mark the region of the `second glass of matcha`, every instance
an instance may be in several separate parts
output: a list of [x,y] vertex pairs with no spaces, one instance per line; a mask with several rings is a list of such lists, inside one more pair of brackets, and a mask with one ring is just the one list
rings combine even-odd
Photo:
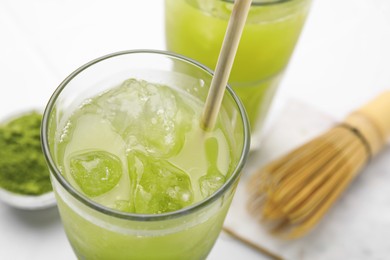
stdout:
[[[307,16],[311,0],[253,0],[240,43],[230,77],[229,82],[244,104],[249,118],[252,134],[252,148],[258,147],[261,135],[262,126],[274,95],[294,49]],[[215,68],[233,5],[233,0],[165,0],[165,24],[167,49],[174,52],[185,55],[197,60],[212,69]]]

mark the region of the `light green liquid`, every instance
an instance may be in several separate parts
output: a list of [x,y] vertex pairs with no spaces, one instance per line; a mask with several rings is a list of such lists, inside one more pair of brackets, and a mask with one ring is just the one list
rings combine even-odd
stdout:
[[[229,81],[233,88],[241,99],[247,111],[252,130],[259,124],[267,111],[282,74],[286,67],[297,41],[306,17],[310,0],[292,0],[284,3],[260,6],[252,5],[240,42]],[[220,0],[166,0],[166,41],[168,49],[177,53],[185,55],[199,61],[214,70],[225,33],[232,8],[232,3]],[[253,2],[263,2],[254,0]]]
[[[169,87],[131,79],[125,82],[120,86],[85,101],[70,117],[60,136],[57,156],[62,173],[71,185],[93,201],[115,210],[143,214],[159,214],[179,210],[198,202],[208,197],[221,187],[232,171],[231,161],[232,145],[226,135],[230,131],[223,122],[219,122],[214,130],[206,133],[198,127],[203,103],[186,93]],[[225,204],[214,212],[210,218],[197,222],[207,212],[199,212],[199,215],[171,221],[172,228],[189,223],[187,227],[177,232],[163,230],[155,232],[156,223],[124,223],[123,231],[101,225],[85,218],[77,210],[78,206],[83,211],[88,209],[78,203],[69,208],[69,202],[60,199],[58,203],[66,232],[77,255],[82,259],[202,259],[207,255],[220,231],[229,203]],[[100,215],[94,212],[88,213],[92,218],[101,219]],[[135,229],[134,234],[125,230],[133,225]],[[232,194],[226,194],[226,200],[230,202]]]

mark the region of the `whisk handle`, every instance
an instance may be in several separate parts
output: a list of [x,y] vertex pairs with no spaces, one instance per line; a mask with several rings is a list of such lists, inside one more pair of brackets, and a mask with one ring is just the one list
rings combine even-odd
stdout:
[[362,135],[364,136],[371,147],[371,151],[373,155],[380,151],[389,138],[390,136],[390,90],[384,92],[351,114],[346,118],[345,122],[359,130]]

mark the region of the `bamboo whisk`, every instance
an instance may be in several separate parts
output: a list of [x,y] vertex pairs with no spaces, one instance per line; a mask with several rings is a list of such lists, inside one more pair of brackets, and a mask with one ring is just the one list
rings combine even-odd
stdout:
[[339,197],[370,158],[374,156],[383,148],[390,133],[390,92],[389,90],[348,116],[343,123],[339,124],[320,136],[267,165],[254,175],[249,183],[249,210],[254,216],[258,216],[269,227],[271,232],[286,238],[296,238],[302,236],[312,229],[321,219],[327,211]]

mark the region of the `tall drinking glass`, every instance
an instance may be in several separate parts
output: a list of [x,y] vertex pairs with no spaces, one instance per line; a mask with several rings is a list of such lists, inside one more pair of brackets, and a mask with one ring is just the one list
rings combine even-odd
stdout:
[[51,173],[51,178],[61,217],[67,236],[78,259],[205,259],[212,248],[220,232],[249,150],[249,128],[244,109],[236,95],[228,85],[219,115],[219,122],[213,132],[205,132],[195,123],[206,98],[212,74],[206,67],[188,58],[165,52],[146,50],[137,50],[114,53],[97,59],[79,68],[64,80],[53,94],[45,111],[42,126],[42,140],[43,148]]
[[[278,86],[300,34],[308,12],[311,0],[253,0],[242,36],[230,77],[229,82],[242,101],[247,111],[252,133],[252,147],[258,146],[264,120]],[[165,0],[165,25],[167,50],[182,54],[197,60],[214,70],[233,5],[233,0]]]

